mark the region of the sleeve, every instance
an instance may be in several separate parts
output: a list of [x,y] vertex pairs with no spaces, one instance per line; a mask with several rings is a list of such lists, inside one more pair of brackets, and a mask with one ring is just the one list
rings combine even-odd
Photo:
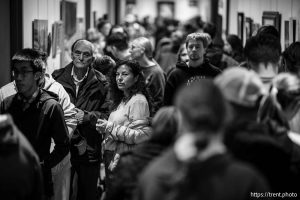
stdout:
[[145,140],[149,139],[151,134],[151,130],[149,120],[149,109],[147,101],[141,100],[137,100],[130,106],[128,115],[129,121],[130,122],[128,126],[120,125],[116,124],[112,122],[108,121],[105,129],[105,133],[111,135],[115,140],[127,143],[128,144],[137,144],[145,141]]
[[75,130],[77,125],[77,121],[75,118],[76,112],[74,104],[71,103],[70,98],[68,94],[63,87],[63,86],[60,85],[60,86],[57,93],[59,97],[59,102],[63,109],[65,121],[69,131],[69,134],[72,134],[74,130]]
[[154,102],[153,101],[153,105],[155,113],[163,104],[165,90],[166,78],[165,74],[163,72],[161,73],[158,71],[157,71],[153,73],[147,78],[146,83],[147,83],[149,92],[152,97]]
[[50,126],[50,132],[55,144],[54,149],[51,153],[49,157],[45,160],[45,165],[46,165],[51,168],[53,167],[61,161],[69,152],[69,140],[67,127],[64,118],[63,111],[60,105],[58,104],[54,104],[56,105],[53,105],[50,111],[49,118]]
[[172,105],[173,103],[173,99],[175,92],[177,88],[177,85],[174,83],[176,83],[175,79],[175,75],[174,72],[176,71],[173,71],[168,78],[167,82],[166,82],[164,98],[164,105],[167,106]]
[[98,110],[94,111],[85,111],[84,109],[84,114],[83,123],[86,124],[88,123],[92,128],[96,128],[97,119],[107,119],[108,117],[110,103],[111,103],[109,94],[108,89],[108,88],[106,85],[105,90],[103,96],[104,96],[103,101],[102,99],[101,105]]

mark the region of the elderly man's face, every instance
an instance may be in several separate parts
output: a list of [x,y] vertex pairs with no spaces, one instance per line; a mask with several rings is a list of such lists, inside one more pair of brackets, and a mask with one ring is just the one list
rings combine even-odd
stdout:
[[187,48],[187,52],[190,60],[195,61],[200,60],[204,58],[205,50],[204,46],[203,45],[202,41],[191,39],[188,43]]
[[93,46],[90,42],[83,40],[82,41],[78,41],[75,46],[71,55],[73,62],[74,66],[78,68],[85,68],[90,66],[94,59],[93,54]]

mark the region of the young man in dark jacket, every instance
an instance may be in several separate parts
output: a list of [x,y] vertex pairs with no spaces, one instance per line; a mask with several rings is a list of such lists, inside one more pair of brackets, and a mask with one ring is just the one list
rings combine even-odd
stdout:
[[205,51],[211,39],[209,35],[205,33],[192,33],[187,36],[186,41],[186,46],[189,58],[188,63],[181,62],[176,64],[176,70],[172,71],[168,78],[165,89],[164,100],[164,105],[172,105],[174,95],[181,85],[189,85],[193,82],[195,82],[201,79],[213,78],[221,72],[220,70],[209,63],[204,57]]
[[[53,186],[51,172],[51,168],[58,164],[69,152],[69,140],[67,127],[65,122],[62,108],[57,101],[57,95],[51,92],[48,92],[39,88],[38,84],[42,75],[43,65],[43,61],[39,51],[32,49],[23,49],[15,54],[12,59],[12,70],[18,93],[7,98],[1,102],[0,113],[7,113],[11,114],[18,128],[22,131],[36,151],[40,160],[43,172],[44,178],[45,193],[48,199],[53,195]],[[55,145],[54,150],[50,153],[51,138],[53,138]]]
[[101,144],[102,140],[101,135],[96,130],[96,123],[98,118],[106,118],[108,110],[106,80],[105,76],[90,66],[94,60],[93,51],[93,44],[86,40],[81,39],[74,42],[71,48],[72,52],[71,56],[73,61],[64,68],[57,70],[52,74],[54,79],[63,85],[70,97],[71,101],[75,106],[77,110],[76,119],[78,120],[78,124],[71,139],[71,154],[72,172],[77,174],[78,178],[77,183],[78,192],[77,193],[79,200],[83,199],[95,200],[97,192],[97,180],[99,176],[99,172],[101,157]]

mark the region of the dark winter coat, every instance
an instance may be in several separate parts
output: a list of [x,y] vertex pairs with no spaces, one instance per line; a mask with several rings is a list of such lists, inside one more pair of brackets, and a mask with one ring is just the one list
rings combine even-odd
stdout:
[[171,72],[168,78],[165,89],[164,101],[164,105],[172,105],[172,103],[174,96],[176,92],[181,86],[186,85],[190,85],[191,83],[196,81],[200,79],[214,78],[216,76],[221,73],[221,70],[217,68],[212,65],[206,60],[205,61],[201,66],[197,67],[189,67],[186,63],[182,62],[177,63],[176,68],[176,69]]
[[[79,87],[78,94],[76,98],[76,87],[73,81],[71,74],[73,63],[70,63],[64,68],[54,71],[52,75],[55,80],[62,84],[65,89],[69,95],[72,103],[78,108],[84,111],[84,116],[83,123],[78,125],[71,140],[71,158],[72,162],[83,162],[87,163],[94,162],[99,162],[101,158],[101,146],[102,140],[101,135],[96,130],[95,124],[96,124],[98,118],[107,118],[108,114],[108,105],[109,107],[107,96],[108,91],[106,79],[104,75],[90,67],[87,78],[83,81]],[[86,150],[83,155],[79,155],[78,150],[74,145],[78,144],[82,140],[86,140]]]

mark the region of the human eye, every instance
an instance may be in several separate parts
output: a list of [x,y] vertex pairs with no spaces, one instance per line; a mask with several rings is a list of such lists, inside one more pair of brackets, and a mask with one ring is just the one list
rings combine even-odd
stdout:
[[84,51],[83,56],[87,58],[91,56],[91,54],[87,52],[85,52]]

